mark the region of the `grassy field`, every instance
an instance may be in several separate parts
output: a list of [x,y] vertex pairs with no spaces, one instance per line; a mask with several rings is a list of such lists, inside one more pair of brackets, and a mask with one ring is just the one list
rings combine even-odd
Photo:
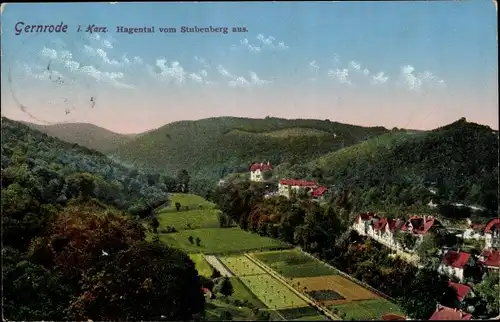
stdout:
[[334,305],[330,306],[329,309],[343,316],[344,320],[350,320],[348,319],[359,320],[380,320],[383,315],[387,313],[392,313],[404,316],[396,305],[384,299],[377,299],[375,300],[357,301],[344,304]]
[[234,130],[229,133],[234,134],[243,134],[261,136],[268,136],[278,138],[284,138],[300,136],[319,136],[332,135],[332,133],[322,130],[310,128],[293,127],[295,128],[290,128],[272,131],[266,132],[250,132],[238,130]]
[[233,287],[234,292],[231,296],[232,298],[237,299],[241,301],[247,301],[253,306],[260,309],[264,309],[266,308],[265,304],[256,297],[242,282],[238,277],[231,277],[230,280]]
[[[214,204],[197,195],[189,194],[175,193],[170,195],[171,199],[170,206],[161,210],[158,214],[158,219],[160,223],[160,228],[168,226],[174,227],[178,230],[185,230],[201,228],[219,228],[218,211]],[[181,205],[181,209],[177,212],[175,205],[178,201]]]
[[294,293],[285,285],[271,276],[262,274],[264,275],[254,275],[241,277],[240,280],[264,303],[268,308],[279,309],[302,307],[308,306],[308,304]]
[[[264,237],[241,230],[240,228],[235,227],[233,228],[213,228],[190,230],[181,231],[176,233],[164,234],[160,234],[160,239],[170,246],[182,249],[189,253],[220,254],[242,252],[254,250],[267,249],[288,248],[289,246],[279,241]],[[189,235],[195,239],[200,237],[201,241],[200,247],[195,244],[191,244],[188,239]]]
[[233,256],[219,257],[219,260],[232,271],[235,275],[240,276],[255,275],[262,274],[266,274],[266,272],[253,262],[243,255]]
[[308,256],[295,249],[290,249],[290,250],[262,252],[257,252],[252,254],[258,259],[273,269],[281,275],[285,277],[294,278],[333,275],[337,274],[337,272],[327,266],[323,263]]
[[210,277],[212,274],[212,268],[208,262],[207,263],[203,257],[203,254],[189,254],[189,256],[193,261],[195,264],[197,271],[198,269],[198,274],[206,277]]

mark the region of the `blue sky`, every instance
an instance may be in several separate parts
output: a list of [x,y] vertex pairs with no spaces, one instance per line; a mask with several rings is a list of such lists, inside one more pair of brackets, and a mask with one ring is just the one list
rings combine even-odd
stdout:
[[[2,107],[2,115],[30,121],[28,113],[40,121],[49,123],[67,121],[89,122],[120,132],[138,132],[178,120],[227,115],[254,117],[272,116],[329,119],[354,124],[426,128],[439,126],[463,117],[498,128],[498,76],[496,28],[496,13],[491,0],[472,1],[406,2],[348,2],[302,3],[298,2],[198,3],[132,3],[8,4],[2,14],[2,65],[10,67],[12,82],[8,82],[4,67],[2,75]],[[15,24],[20,21],[26,24],[68,24],[68,33],[15,34]],[[247,33],[180,33],[180,26],[247,27]],[[154,26],[157,33],[124,34],[116,32],[116,26],[140,28]],[[108,33],[76,32],[79,25],[85,30],[89,24],[108,27]],[[177,33],[160,34],[159,27],[177,28]]]

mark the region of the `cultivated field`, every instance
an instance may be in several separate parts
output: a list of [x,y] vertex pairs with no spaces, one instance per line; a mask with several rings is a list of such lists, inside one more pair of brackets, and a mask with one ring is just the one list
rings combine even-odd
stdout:
[[306,307],[302,307],[276,310],[278,314],[288,321],[303,320],[326,321],[330,320],[325,316],[321,315],[314,307],[308,306]]
[[255,307],[261,309],[265,309],[267,308],[264,303],[257,298],[242,282],[238,277],[231,277],[230,280],[233,287],[233,291],[234,291],[233,295],[230,296],[233,298],[238,299],[242,301],[247,301]]
[[264,263],[283,276],[291,278],[320,276],[337,274],[337,272],[323,263],[304,254],[297,249],[288,249],[290,250],[274,251],[258,252],[251,254],[256,258]]
[[[247,232],[236,227],[232,228],[212,228],[189,230],[181,231],[176,233],[160,234],[160,239],[169,245],[173,247],[182,249],[189,253],[221,254],[226,253],[233,253],[257,250],[284,248],[289,248],[290,246],[277,240],[261,236]],[[189,235],[195,239],[200,237],[201,243],[199,247],[195,243],[191,244],[188,239]]]
[[384,299],[376,299],[352,302],[344,304],[333,305],[328,308],[331,310],[336,311],[343,316],[344,320],[350,320],[348,319],[359,320],[369,320],[371,319],[380,320],[383,315],[387,313],[392,313],[400,315],[404,315],[399,309],[396,305]]
[[226,268],[226,267],[216,256],[210,255],[204,255],[205,260],[223,276],[228,277],[233,277],[234,275],[231,271],[230,269]]
[[205,276],[206,277],[210,277],[212,274],[212,268],[210,264],[205,260],[202,254],[189,254],[189,256],[194,263],[199,275]]
[[263,274],[267,273],[245,256],[239,255],[237,256],[233,256],[219,257],[219,260],[227,267],[236,275],[242,277],[240,276],[254,275]]
[[[219,228],[218,211],[215,205],[196,195],[175,193],[171,195],[170,206],[161,210],[158,214],[158,219],[160,223],[160,228],[168,226],[173,227],[178,230],[186,230],[202,228]],[[177,202],[181,203],[181,207],[179,211],[174,207]]]
[[355,301],[373,299],[379,299],[379,296],[367,289],[339,275],[330,276],[324,276],[305,278],[298,278],[294,279],[294,283],[304,292],[309,294],[311,297],[316,296],[316,300],[326,305],[345,303]]
[[266,274],[260,275],[253,275],[240,277],[240,280],[264,303],[268,308],[275,309],[282,309],[309,306],[306,302],[299,297],[285,285],[271,276]]

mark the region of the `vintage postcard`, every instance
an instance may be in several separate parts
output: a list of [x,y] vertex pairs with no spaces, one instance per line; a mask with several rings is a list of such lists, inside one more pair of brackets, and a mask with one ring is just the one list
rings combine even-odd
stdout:
[[286,321],[375,320],[475,320],[500,318],[500,250],[498,122],[498,51],[497,0],[467,1],[394,1],[134,3],[130,2],[2,4],[1,14],[1,187],[3,315],[6,320]]

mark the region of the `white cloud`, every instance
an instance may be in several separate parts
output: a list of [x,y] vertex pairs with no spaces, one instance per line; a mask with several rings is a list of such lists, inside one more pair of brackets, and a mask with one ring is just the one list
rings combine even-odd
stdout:
[[148,66],[151,75],[156,77],[160,80],[172,80],[180,84],[184,83],[188,74],[180,64],[178,61],[171,62],[169,67],[166,58],[158,58],[155,65],[159,72],[159,73],[154,72],[151,66]]
[[361,68],[361,64],[355,61],[351,61],[350,64],[351,67],[356,70],[360,70]]
[[114,48],[113,44],[108,40],[104,40],[103,42],[103,46],[110,49]]
[[247,80],[244,76],[236,76],[232,74],[226,69],[222,65],[218,65],[217,70],[222,76],[229,78],[228,85],[231,87],[240,87],[261,86],[272,83],[271,81],[260,79],[256,73],[252,71],[249,71],[250,79],[251,80]]
[[329,70],[328,73],[328,75],[337,79],[337,81],[338,81],[343,84],[352,84],[352,82],[348,79],[349,73],[348,69],[344,69]]
[[366,77],[367,76],[371,73],[370,72],[369,70],[365,68],[364,70],[363,68],[363,73]]
[[410,65],[406,65],[401,68],[400,80],[400,84],[401,84],[411,90],[417,91],[423,87],[446,87],[444,80],[440,79],[429,71],[420,72],[416,72],[414,67]]
[[208,74],[206,70],[201,70],[197,73],[190,73],[188,76],[189,78],[197,83],[202,84],[208,85],[209,84],[213,84],[213,82],[207,80]]
[[249,73],[252,84],[260,86],[268,84],[272,83],[270,82],[272,81],[263,80],[259,78],[255,72],[250,71]]
[[228,85],[231,87],[244,87],[251,84],[243,77],[237,77],[237,78],[228,82]]
[[206,61],[207,60],[201,57],[195,56],[194,59],[205,68],[207,69],[211,68],[210,64]]
[[42,66],[37,66],[34,68],[30,67],[28,64],[24,63],[23,66],[24,71],[27,76],[31,78],[42,80],[52,80],[54,81],[59,80],[63,80],[64,78],[63,74],[60,72],[56,70],[48,70],[46,67]]
[[276,41],[276,38],[272,36],[267,36],[267,37],[262,34],[258,34],[256,37],[257,43],[253,44],[246,38],[242,39],[239,46],[233,44],[231,48],[233,50],[239,49],[237,48],[242,47],[254,53],[260,53],[263,49],[278,50],[285,50],[290,48],[284,42],[280,41]]
[[[123,78],[123,73],[112,73],[99,70],[91,65],[85,66],[74,59],[73,55],[70,51],[64,50],[59,51],[45,47],[40,52],[40,56],[45,59],[50,59],[50,62],[42,74],[33,73],[30,69],[26,71],[28,76],[39,79],[50,79],[54,81],[54,78],[58,79],[62,79],[62,73],[55,71],[53,65],[62,66],[71,72],[83,74],[90,76],[97,81],[108,83],[116,87],[127,88],[133,88],[133,86],[118,81],[119,78]],[[122,66],[124,62],[128,62],[125,54],[123,57],[123,62],[119,62],[109,58],[106,52],[102,49],[95,49],[89,45],[84,45],[84,52],[91,56],[100,58],[104,62],[112,66]],[[99,40],[100,36],[97,34],[90,36],[95,40]]]
[[374,76],[372,76],[372,81],[371,79],[372,84],[385,84],[389,79],[389,78],[384,72],[380,72]]
[[319,66],[316,61],[310,61],[308,65],[312,70],[317,71],[319,70]]
[[120,80],[124,78],[124,74],[120,72],[104,72],[99,70],[93,66],[84,66],[81,68],[81,72],[93,78],[98,82],[103,82],[111,84],[116,87],[130,89],[135,87],[132,85],[126,84],[120,81]]
[[246,39],[241,40],[240,43],[243,47],[248,49],[248,50],[252,52],[257,53],[261,51],[261,47],[258,47],[253,45],[249,43],[248,39],[244,38]]

